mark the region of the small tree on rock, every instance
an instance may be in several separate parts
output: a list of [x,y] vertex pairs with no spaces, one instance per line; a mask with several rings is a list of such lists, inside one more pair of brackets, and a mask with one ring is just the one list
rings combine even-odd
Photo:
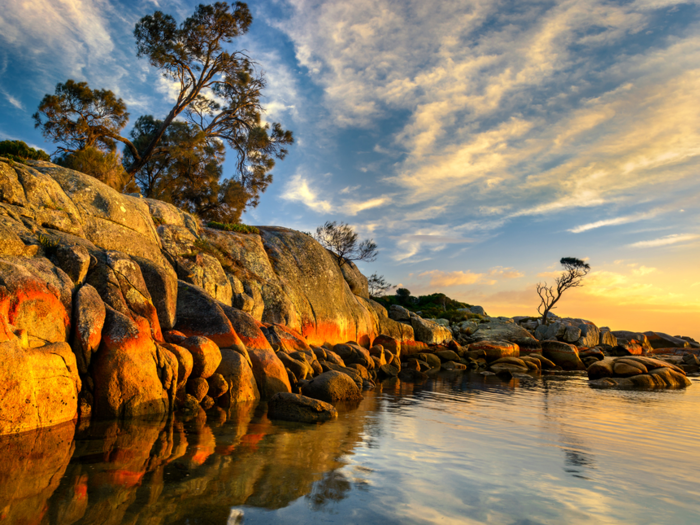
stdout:
[[565,268],[562,274],[555,279],[556,286],[549,286],[545,283],[537,283],[537,292],[541,300],[538,311],[542,317],[542,323],[547,325],[549,312],[554,309],[556,304],[566,290],[582,286],[582,280],[590,272],[590,265],[577,258],[565,257],[560,260],[560,264]]
[[358,235],[351,226],[343,222],[327,221],[324,225],[317,228],[314,238],[323,246],[337,256],[339,267],[349,261],[366,261],[371,262],[375,260],[378,252],[376,243],[370,238],[358,243]]
[[383,295],[389,290],[394,287],[385,280],[383,275],[378,275],[375,271],[368,280],[369,294],[373,297],[378,297]]

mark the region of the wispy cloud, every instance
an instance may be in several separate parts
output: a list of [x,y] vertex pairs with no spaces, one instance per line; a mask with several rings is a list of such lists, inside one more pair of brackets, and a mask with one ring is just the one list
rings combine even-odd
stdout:
[[694,234],[674,234],[655,239],[628,244],[627,246],[631,248],[650,248],[666,246],[680,243],[693,240],[700,238],[700,235]]

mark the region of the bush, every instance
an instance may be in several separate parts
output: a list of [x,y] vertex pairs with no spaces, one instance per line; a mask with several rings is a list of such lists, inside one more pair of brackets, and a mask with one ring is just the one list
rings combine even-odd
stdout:
[[4,141],[0,141],[0,155],[14,161],[21,162],[28,160],[35,160],[50,161],[50,157],[44,150],[29,147],[25,142],[17,140],[6,140]]
[[131,178],[126,172],[122,164],[121,155],[117,152],[106,153],[94,147],[89,147],[83,150],[65,154],[65,155],[56,160],[58,165],[84,173],[93,177],[121,192],[139,192],[139,188],[135,184]]
[[253,226],[235,223],[225,223],[214,221],[209,221],[207,224],[208,227],[215,229],[246,234],[260,234],[259,229]]

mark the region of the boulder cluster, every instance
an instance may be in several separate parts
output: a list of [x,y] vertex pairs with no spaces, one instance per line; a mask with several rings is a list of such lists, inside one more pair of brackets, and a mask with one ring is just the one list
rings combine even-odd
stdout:
[[[526,362],[533,357],[541,364],[540,370],[587,371],[591,386],[603,388],[684,388],[691,385],[687,375],[700,376],[700,363],[697,356],[700,351],[700,343],[687,336],[672,336],[659,332],[612,331],[606,327],[598,327],[588,319],[560,318],[552,314],[547,324],[542,323],[541,319],[529,317],[489,317],[479,305],[463,311],[469,314],[475,314],[475,318],[452,324],[444,318],[434,321],[452,332],[455,342],[468,348],[470,357],[475,357],[471,352],[483,348],[486,352],[485,360],[478,364],[488,368],[482,373],[533,372],[532,363]],[[403,316],[405,308],[393,305],[390,314],[397,318]],[[490,362],[488,357],[493,357],[495,348],[500,361]]]
[[[320,399],[356,398],[373,375],[352,369],[352,364],[373,371],[369,349],[375,341],[388,341],[387,353],[402,348],[418,350],[436,342],[443,329],[426,320],[419,328],[390,319],[385,308],[369,298],[367,280],[351,262],[343,265],[308,234],[284,228],[260,227],[257,233],[240,233],[209,227],[197,218],[164,202],[119,193],[90,176],[41,161],[19,163],[0,158],[0,435],[52,425],[80,417],[100,419],[166,415],[176,410],[195,411],[256,399],[265,399],[303,387]],[[392,361],[388,354],[382,354],[380,368]]]

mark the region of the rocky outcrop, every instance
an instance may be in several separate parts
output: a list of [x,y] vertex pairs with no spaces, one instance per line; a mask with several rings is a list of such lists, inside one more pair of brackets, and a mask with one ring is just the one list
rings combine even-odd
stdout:
[[338,413],[335,407],[329,403],[297,394],[287,393],[277,393],[272,397],[268,403],[268,418],[309,423],[315,423],[337,418]]
[[589,383],[592,387],[601,388],[644,389],[675,389],[686,388],[692,384],[683,370],[676,366],[660,360],[647,357],[630,357],[606,358],[591,365],[588,369]]

